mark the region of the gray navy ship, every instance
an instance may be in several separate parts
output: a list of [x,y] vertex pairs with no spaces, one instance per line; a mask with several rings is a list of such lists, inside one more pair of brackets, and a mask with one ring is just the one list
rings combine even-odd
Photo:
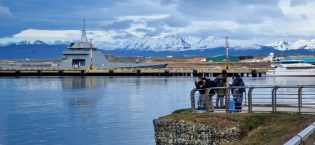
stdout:
[[83,26],[81,39],[79,41],[75,43],[71,43],[68,47],[66,51],[64,51],[62,57],[60,65],[56,64],[34,64],[30,63],[20,64],[16,64],[8,66],[2,66],[2,68],[57,68],[88,68],[92,69],[99,68],[164,68],[168,65],[166,64],[146,64],[137,62],[133,63],[124,63],[120,64],[116,63],[110,63],[106,58],[102,52],[97,49],[92,43],[92,39],[88,40],[86,33],[85,24],[85,20],[83,20]]

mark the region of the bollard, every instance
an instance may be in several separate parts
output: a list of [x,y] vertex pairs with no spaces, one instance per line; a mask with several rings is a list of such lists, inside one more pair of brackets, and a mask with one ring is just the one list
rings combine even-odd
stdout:
[[169,70],[165,70],[164,73],[165,75],[169,75]]
[[80,73],[81,76],[84,76],[85,74],[85,70],[81,70]]
[[109,70],[109,74],[114,74],[114,71],[113,70]]
[[20,74],[20,70],[16,70],[15,73],[15,75],[19,76]]
[[38,76],[42,75],[41,70],[37,70],[37,74]]
[[252,77],[257,77],[257,73],[256,70],[252,70],[251,73],[252,73]]
[[197,76],[198,74],[197,70],[193,70],[193,76]]
[[141,70],[139,68],[136,73],[139,77],[141,74]]
[[63,75],[63,70],[59,70],[58,72],[59,76]]

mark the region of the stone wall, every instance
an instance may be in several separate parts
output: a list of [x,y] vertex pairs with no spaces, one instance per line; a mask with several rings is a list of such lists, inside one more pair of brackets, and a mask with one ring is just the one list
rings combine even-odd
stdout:
[[230,143],[237,142],[241,139],[242,135],[242,131],[240,125],[235,126],[231,126],[224,128],[216,128],[209,124],[203,124],[197,123],[190,121],[179,120],[161,119],[157,119],[153,121],[155,133],[155,140],[157,145],[166,145],[175,144],[179,145],[183,144],[188,145],[205,145],[203,144],[209,145],[214,144],[212,145],[223,143]]

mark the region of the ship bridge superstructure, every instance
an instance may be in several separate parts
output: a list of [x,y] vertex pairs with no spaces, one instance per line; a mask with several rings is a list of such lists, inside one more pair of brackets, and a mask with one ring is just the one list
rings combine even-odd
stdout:
[[62,60],[60,64],[60,68],[88,68],[92,69],[97,68],[143,68],[147,67],[156,68],[164,68],[168,65],[166,64],[143,64],[138,62],[132,63],[125,63],[121,64],[115,63],[110,63],[106,58],[102,52],[97,49],[92,43],[92,39],[88,39],[85,26],[85,20],[83,20],[83,27],[81,33],[82,33],[81,38],[78,42],[72,43],[68,46],[66,51],[63,52]]
[[68,51],[90,51],[91,48],[93,52],[97,50],[97,47],[94,47],[91,41],[88,41],[87,34],[86,36],[86,31],[87,31],[85,27],[85,18],[83,21],[83,27],[81,31],[82,31],[81,39],[76,43],[71,43],[68,47]]
[[71,67],[72,68],[83,67],[87,67],[89,64],[92,65],[92,55],[94,61],[96,65],[102,66],[104,67],[108,61],[100,51],[97,51],[97,47],[95,47],[92,43],[92,39],[88,40],[85,25],[86,20],[83,20],[83,27],[81,31],[82,35],[81,34],[81,38],[78,42],[74,42],[70,44],[67,48],[67,50],[63,52],[62,61],[60,65],[60,67],[67,68]]

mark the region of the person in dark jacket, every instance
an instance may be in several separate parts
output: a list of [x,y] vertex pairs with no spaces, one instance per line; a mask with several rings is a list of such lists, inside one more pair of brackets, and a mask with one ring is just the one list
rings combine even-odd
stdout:
[[[231,88],[231,93],[233,96],[234,90],[235,88]],[[233,83],[235,78],[233,75],[231,83],[232,82]],[[230,86],[232,86],[232,84],[227,84]]]
[[[221,89],[218,89],[216,93],[217,93],[216,104],[216,108],[225,108],[224,102],[224,98],[227,92],[226,93],[227,89],[223,88],[219,88]],[[226,70],[222,70],[222,73],[215,78],[217,79],[213,80],[217,83],[217,87],[227,87],[226,77],[227,73],[227,71]]]
[[[201,75],[199,75],[197,79],[197,81],[195,81],[196,90],[197,89],[202,89],[202,88],[204,84],[203,80],[202,82],[203,76]],[[205,92],[205,90],[199,90],[198,105],[199,107],[201,104],[202,98]]]
[[[235,106],[236,112],[241,112],[242,108],[242,106],[243,92],[239,89],[241,88],[236,88],[238,87],[234,88],[233,93],[233,98],[235,102]],[[239,74],[236,74],[232,84],[230,85],[233,86],[240,86],[240,83],[244,81],[243,80],[240,76]]]
[[[209,88],[213,88],[213,89],[210,90],[209,93],[209,106],[211,109],[211,111],[214,111],[214,106],[212,98],[215,94],[215,90],[218,90],[216,89],[215,89],[213,87],[217,87],[217,83],[213,81],[210,79],[206,79],[206,84],[205,88]],[[206,104],[206,100],[207,102],[205,95],[202,100],[202,104]]]

